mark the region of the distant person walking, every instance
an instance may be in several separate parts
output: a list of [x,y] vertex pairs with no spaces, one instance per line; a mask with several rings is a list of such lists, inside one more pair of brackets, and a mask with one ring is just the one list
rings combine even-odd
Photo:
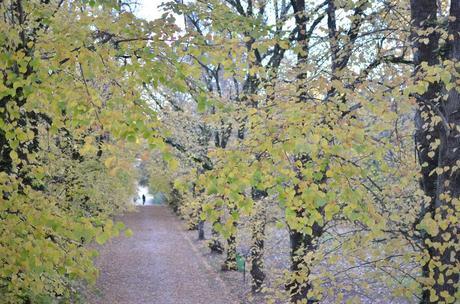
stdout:
[[145,205],[146,198],[144,194],[143,193],[142,198],[143,205]]

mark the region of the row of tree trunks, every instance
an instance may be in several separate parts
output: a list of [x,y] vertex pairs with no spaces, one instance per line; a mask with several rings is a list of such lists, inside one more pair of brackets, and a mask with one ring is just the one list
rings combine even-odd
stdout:
[[[298,72],[297,76],[298,88],[298,102],[308,102],[308,94],[305,83],[307,74],[305,70],[308,63],[310,48],[310,39],[315,29],[327,14],[327,24],[330,49],[331,71],[331,81],[340,79],[340,73],[348,64],[351,57],[354,45],[359,33],[363,18],[364,12],[364,7],[368,1],[364,0],[357,2],[353,12],[354,20],[346,33],[347,37],[343,46],[339,46],[339,33],[336,22],[336,12],[337,6],[335,0],[329,0],[319,3],[313,12],[316,12],[325,7],[326,13],[318,15],[315,19],[311,20],[306,11],[306,4],[304,0],[291,0],[295,15],[297,34],[295,41],[301,47],[302,51],[297,54],[297,62]],[[290,294],[290,299],[292,303],[304,301],[308,303],[316,303],[315,299],[308,298],[308,294],[313,287],[310,280],[309,275],[311,271],[311,261],[307,260],[308,253],[314,253],[317,249],[317,244],[324,231],[322,226],[315,222],[311,228],[311,234],[307,234],[303,231],[289,228],[291,256],[291,273],[294,277],[286,284],[286,288]],[[310,160],[309,155],[297,155],[296,157],[303,165]],[[308,215],[308,210],[300,210],[296,213],[299,218],[304,217]],[[326,102],[331,97],[336,95],[336,90],[332,88],[327,94]],[[299,173],[298,177],[301,181],[304,177]],[[304,277],[304,280],[300,281],[296,277]],[[326,178],[318,183],[326,183]],[[318,210],[319,214],[323,214],[323,210]],[[297,196],[303,193],[296,193]]]

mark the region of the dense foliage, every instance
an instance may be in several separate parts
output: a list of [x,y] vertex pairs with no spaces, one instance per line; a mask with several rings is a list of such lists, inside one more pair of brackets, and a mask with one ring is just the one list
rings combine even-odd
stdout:
[[[358,303],[361,299],[431,303],[453,303],[459,300],[459,254],[458,225],[460,198],[460,35],[460,1],[411,0],[327,0],[323,1],[245,0],[178,1],[165,4],[166,15],[152,23],[134,17],[130,1],[8,0],[0,2],[0,73],[0,193],[0,297],[6,303],[42,303],[75,301],[77,281],[93,282],[98,272],[91,262],[96,253],[89,245],[94,241],[101,244],[126,229],[122,223],[113,223],[111,217],[129,209],[137,178],[134,166],[140,158],[143,172],[142,182],[166,194],[174,209],[204,238],[210,232],[209,247],[213,252],[226,253],[221,265],[224,271],[237,269],[237,254],[247,251],[254,301],[313,303],[317,301]],[[266,244],[278,244],[275,250]]]
[[166,28],[160,33],[154,31],[158,26],[137,19],[115,1],[18,1],[0,2],[0,69],[1,73],[0,92],[0,198],[0,303],[48,303],[55,299],[65,300],[74,296],[76,280],[94,281],[97,273],[92,263],[95,251],[88,246],[93,240],[101,244],[126,229],[122,223],[114,223],[109,217],[128,209],[134,192],[136,176],[132,168],[140,140],[145,138],[152,147],[162,148],[162,141],[157,136],[158,122],[148,103],[141,98],[142,83],[166,81],[169,74],[164,64],[159,64],[157,58],[168,46],[164,41],[168,39]]
[[[210,249],[218,253],[224,245],[226,253],[221,270],[235,270],[237,251],[241,254],[248,248],[253,292],[263,291],[267,302],[280,297],[295,302],[334,301],[355,303],[363,298],[388,301],[431,302],[454,303],[458,297],[458,258],[459,122],[456,114],[460,108],[458,85],[459,4],[454,1],[240,1],[216,1],[170,4],[173,10],[184,15],[186,49],[182,49],[184,60],[201,69],[201,74],[189,78],[189,97],[171,96],[170,111],[187,119],[191,112],[200,120],[186,129],[188,135],[175,137],[179,142],[195,144],[193,156],[194,164],[180,162],[190,170],[176,179],[176,190],[184,196],[179,210],[203,239],[205,221],[212,226]],[[283,254],[269,251],[264,244],[288,236],[288,269],[265,268],[264,261]],[[177,108],[177,102],[188,98],[196,102],[196,109]],[[197,140],[196,132],[201,130],[204,141]],[[178,149],[178,157],[188,157]]]

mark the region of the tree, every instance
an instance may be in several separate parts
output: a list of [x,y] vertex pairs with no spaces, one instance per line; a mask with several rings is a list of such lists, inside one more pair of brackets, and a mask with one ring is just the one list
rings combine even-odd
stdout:
[[460,118],[458,114],[460,107],[460,98],[457,84],[458,80],[460,53],[460,2],[451,0],[448,16],[439,15],[443,10],[436,1],[411,1],[412,39],[415,67],[414,73],[416,84],[425,87],[414,95],[418,106],[415,120],[416,126],[416,141],[418,157],[422,173],[420,185],[428,199],[424,202],[418,227],[423,231],[423,243],[426,259],[422,262],[423,266],[424,287],[421,303],[429,303],[441,301],[452,304],[458,296],[459,272],[459,248],[457,216],[459,208],[460,186],[460,175],[458,167],[460,155],[457,151],[460,147]]
[[[147,80],[165,81],[172,69],[164,65],[160,68],[155,56],[167,47],[168,27],[161,31],[153,30],[159,26],[136,19],[124,4],[114,1],[32,1],[12,0],[0,2],[1,19],[0,57],[0,150],[1,160],[0,196],[2,200],[0,211],[0,246],[2,250],[0,277],[0,293],[2,302],[15,303],[70,301],[75,295],[75,282],[81,280],[94,282],[97,272],[92,263],[95,251],[86,246],[91,242],[102,243],[123,231],[129,232],[122,223],[114,223],[109,217],[129,208],[130,196],[133,192],[135,176],[129,172],[134,164],[133,149],[141,137],[151,144],[164,147],[163,142],[155,139],[158,121],[147,103],[140,98],[142,85]],[[170,33],[174,33],[177,28],[170,26]]]

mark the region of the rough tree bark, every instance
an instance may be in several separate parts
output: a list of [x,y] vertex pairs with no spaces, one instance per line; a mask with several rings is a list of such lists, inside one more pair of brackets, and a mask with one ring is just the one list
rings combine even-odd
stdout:
[[201,219],[198,223],[198,240],[205,240],[204,225],[204,221],[202,220]]
[[[305,81],[307,73],[304,70],[309,58],[310,44],[311,37],[316,28],[327,14],[328,37],[330,46],[331,66],[331,81],[340,79],[340,74],[349,63],[364,17],[364,8],[369,0],[362,0],[357,2],[353,10],[353,21],[348,29],[345,33],[347,38],[343,44],[339,46],[339,32],[336,22],[336,0],[327,0],[320,3],[311,11],[318,12],[325,6],[327,12],[318,14],[315,19],[310,20],[310,16],[306,15],[306,4],[304,0],[290,0],[294,10],[297,33],[295,41],[301,47],[302,51],[297,54],[297,65],[299,70],[297,76],[298,85],[297,90],[298,102],[308,102],[308,96]],[[312,287],[309,277],[311,267],[305,257],[308,252],[315,252],[317,249],[317,242],[324,232],[324,224],[315,223],[311,227],[312,231],[310,235],[294,229],[289,229],[291,252],[291,270],[292,274],[301,273],[306,279],[300,282],[294,278],[286,284],[286,288],[289,292],[291,296],[291,302],[305,301],[308,303],[316,303],[316,299],[308,299],[308,294]],[[295,158],[303,164],[306,164],[311,158],[307,155],[297,155]],[[327,92],[326,102],[330,98],[336,95],[337,91],[333,88]],[[299,218],[306,216],[307,210],[300,210],[296,212]],[[324,171],[323,173],[324,179],[318,183],[326,183],[326,176]],[[298,171],[298,177],[301,181],[304,177]],[[324,211],[321,207],[318,211],[322,215]],[[296,196],[303,194],[296,190]]]
[[[321,235],[322,231],[321,227],[311,227],[314,231],[313,235],[309,235],[301,231],[289,227],[291,265],[290,270],[294,277],[299,273],[305,274],[305,281],[301,282],[294,278],[289,280],[285,286],[290,295],[290,300],[293,304],[299,301],[307,301],[307,303],[314,303],[315,301],[307,297],[308,293],[312,287],[309,278],[310,268],[304,258],[307,253],[316,249],[316,245],[315,239]],[[324,17],[324,14],[320,14],[313,22],[307,30],[307,24],[311,21],[306,11],[306,4],[304,0],[290,0],[295,14],[296,32],[295,42],[301,46],[301,50],[297,55],[297,63],[298,73],[296,78],[298,82],[297,87],[298,102],[308,102],[308,96],[305,81],[307,74],[303,69],[308,62],[310,38],[314,30]],[[303,164],[310,158],[306,155],[298,155],[296,158]],[[296,215],[300,218],[305,216],[304,210],[299,210]],[[320,3],[315,11],[324,6],[326,2]],[[298,172],[298,177],[301,181],[304,177]],[[296,191],[296,195],[300,195],[303,193]]]
[[308,304],[318,302],[314,299],[308,299],[308,293],[312,287],[310,280],[309,282],[310,267],[309,263],[305,259],[306,254],[309,252],[314,252],[317,248],[317,240],[322,234],[323,228],[316,223],[312,228],[312,236],[298,231],[292,230],[289,231],[289,235],[291,248],[291,273],[297,273],[301,272],[306,276],[302,282],[297,279],[293,279],[286,285],[286,289],[290,292],[292,304],[305,299]]
[[252,188],[252,198],[254,201],[256,208],[256,213],[251,222],[252,224],[252,234],[251,239],[252,243],[250,249],[250,273],[252,277],[251,287],[253,292],[257,292],[261,291],[261,288],[266,276],[264,272],[264,265],[263,261],[264,251],[265,229],[266,225],[266,207],[263,200],[268,196],[267,192]]
[[[460,170],[454,167],[460,163],[460,98],[458,88],[458,78],[453,75],[451,81],[455,86],[448,91],[445,83],[439,81],[430,83],[427,89],[423,94],[415,95],[418,107],[415,119],[416,131],[416,143],[421,171],[421,187],[426,195],[431,201],[423,206],[419,221],[424,218],[428,218],[435,222],[439,228],[437,233],[430,234],[420,228],[423,241],[424,250],[428,258],[422,269],[422,276],[433,283],[425,285],[422,294],[421,303],[445,302],[450,303],[460,300],[455,298],[459,283],[459,254],[458,223],[451,217],[458,218],[460,191]],[[457,75],[460,71],[457,64],[460,60],[460,1],[451,1],[450,11],[447,29],[442,27],[437,15],[438,11],[438,3],[434,0],[411,0],[412,40],[415,68],[414,74],[416,81],[421,81],[430,68],[437,65],[444,65],[444,59],[457,63],[456,71]],[[443,29],[448,31],[448,39],[445,46],[446,52],[440,53],[440,33]],[[435,149],[432,144],[436,141],[440,143]],[[444,170],[436,172],[437,167]]]
[[219,232],[216,231],[214,227],[217,224],[221,222],[220,216],[213,224],[212,226],[211,235],[211,239],[208,246],[210,249],[212,253],[222,254],[224,250],[224,249],[220,241],[219,240]]
[[[233,232],[226,240],[227,244],[226,249],[226,257],[221,267],[222,272],[223,271],[228,271],[237,270],[236,251],[237,244],[236,243],[236,236]],[[236,228],[237,224],[236,222],[233,222],[233,226]]]
[[[322,235],[325,227],[315,222],[311,228],[311,234],[308,234],[303,231],[289,228],[291,268],[290,269],[292,274],[294,274],[293,278],[286,284],[286,289],[290,294],[290,299],[292,303],[297,303],[305,300],[307,304],[316,303],[318,300],[308,298],[308,292],[313,288],[309,276],[311,272],[311,259],[310,261],[305,258],[309,252],[315,252],[317,249],[318,240]],[[310,158],[306,155],[299,155],[296,159],[305,164]],[[306,216],[309,211],[302,209],[297,211],[297,216],[300,217]],[[295,196],[300,196],[302,193],[297,186],[295,189]],[[304,179],[299,170],[297,173],[299,180]],[[324,214],[323,207],[318,210],[319,214]],[[325,182],[325,172],[323,172],[324,179],[319,182],[321,183]],[[300,272],[303,276],[297,276]],[[296,277],[302,277],[301,280]]]

